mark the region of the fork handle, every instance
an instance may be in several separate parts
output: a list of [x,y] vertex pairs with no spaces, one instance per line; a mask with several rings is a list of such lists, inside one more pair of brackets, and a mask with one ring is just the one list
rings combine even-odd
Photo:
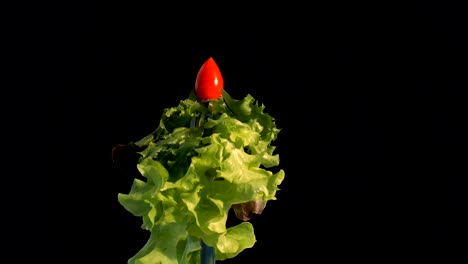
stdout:
[[207,245],[202,241],[201,242],[201,264],[215,264],[216,262],[215,256],[215,252],[214,248]]

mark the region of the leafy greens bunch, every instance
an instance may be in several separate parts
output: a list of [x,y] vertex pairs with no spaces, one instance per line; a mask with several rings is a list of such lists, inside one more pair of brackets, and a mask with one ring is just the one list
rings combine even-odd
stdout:
[[[274,118],[264,112],[264,105],[260,105],[250,94],[241,100],[232,99],[224,89],[222,98],[200,103],[193,94],[175,106],[164,110],[157,129],[152,133],[134,144],[138,149],[137,168],[142,177],[135,178],[128,194],[118,193],[118,202],[132,214],[142,218],[142,228],[151,232],[149,239],[142,249],[128,260],[128,264],[152,264],[156,263],[173,264],[185,263],[190,264],[200,264],[201,242],[215,249],[216,260],[222,260],[235,257],[245,249],[253,247],[256,241],[253,226],[248,220],[251,213],[261,213],[268,200],[276,200],[275,195],[285,175],[282,169],[273,170],[279,165],[279,155],[274,153],[275,147],[271,145],[281,130],[276,127]],[[228,215],[230,209],[235,210],[236,216],[244,221],[232,227],[226,227]]]

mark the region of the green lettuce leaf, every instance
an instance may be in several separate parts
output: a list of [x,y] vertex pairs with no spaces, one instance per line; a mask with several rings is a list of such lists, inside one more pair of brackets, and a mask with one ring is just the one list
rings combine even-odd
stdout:
[[196,264],[200,262],[201,241],[215,249],[216,260],[222,260],[235,257],[245,249],[253,247],[256,241],[252,224],[246,221],[231,227],[226,226],[229,211],[236,205],[256,202],[265,206],[267,201],[274,200],[285,175],[283,169],[273,169],[279,165],[279,155],[274,153],[275,147],[271,145],[281,130],[276,127],[275,120],[264,111],[264,106],[258,104],[252,96],[248,95],[242,100],[233,99],[224,90],[222,99],[201,103],[192,98],[180,101],[179,105],[164,110],[157,129],[151,134],[134,144],[141,149],[137,167],[143,179],[135,179],[128,194],[118,193],[118,201],[129,213],[142,218],[142,228],[150,232],[149,239],[143,248],[128,260],[128,264],[151,264],[158,263],[177,264],[181,263]]

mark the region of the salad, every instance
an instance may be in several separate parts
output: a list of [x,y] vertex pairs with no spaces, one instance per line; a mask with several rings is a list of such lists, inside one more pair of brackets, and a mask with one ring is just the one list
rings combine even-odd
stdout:
[[[145,245],[128,260],[128,264],[178,264],[182,263],[197,264],[201,263],[203,245],[212,248],[216,260],[223,260],[235,257],[245,249],[253,247],[256,241],[253,225],[249,221],[253,214],[261,214],[269,200],[276,200],[276,194],[285,176],[284,170],[279,168],[279,156],[272,145],[281,130],[276,127],[275,119],[265,112],[265,107],[248,94],[243,99],[234,99],[226,91],[220,71],[213,59],[209,58],[199,70],[194,89],[176,106],[164,109],[158,125],[154,132],[136,142],[116,146],[112,151],[114,162],[124,159],[122,149],[130,150],[137,154],[136,167],[141,177],[135,177],[128,193],[118,193],[118,201],[128,212],[142,219],[142,228],[149,231],[149,238]],[[230,210],[233,210],[240,223],[228,228],[226,224]]]

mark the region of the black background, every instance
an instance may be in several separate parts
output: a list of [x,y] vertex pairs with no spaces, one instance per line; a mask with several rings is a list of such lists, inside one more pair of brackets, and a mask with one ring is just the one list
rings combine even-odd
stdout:
[[57,30],[56,41],[50,46],[57,56],[51,60],[57,87],[48,97],[50,177],[48,183],[48,215],[50,260],[59,263],[124,263],[144,245],[149,234],[139,228],[140,220],[124,210],[117,201],[117,194],[128,192],[133,179],[113,167],[110,154],[114,146],[138,140],[155,129],[163,109],[175,105],[193,89],[197,71],[206,59],[213,57],[222,72],[226,89],[235,99],[250,94],[266,106],[265,111],[274,117],[282,130],[275,144],[286,176],[277,195],[278,200],[269,203],[263,214],[252,219],[258,243],[235,258],[220,263],[252,263],[278,261],[299,261],[319,263],[408,261],[417,262],[432,260],[438,263],[466,263],[467,233],[466,189],[467,105],[467,19],[461,5],[448,2],[422,1],[404,6],[357,4],[318,4],[239,8],[228,4],[208,7],[180,5],[174,8],[156,4],[118,3],[97,3],[57,6],[59,18],[54,25]]

